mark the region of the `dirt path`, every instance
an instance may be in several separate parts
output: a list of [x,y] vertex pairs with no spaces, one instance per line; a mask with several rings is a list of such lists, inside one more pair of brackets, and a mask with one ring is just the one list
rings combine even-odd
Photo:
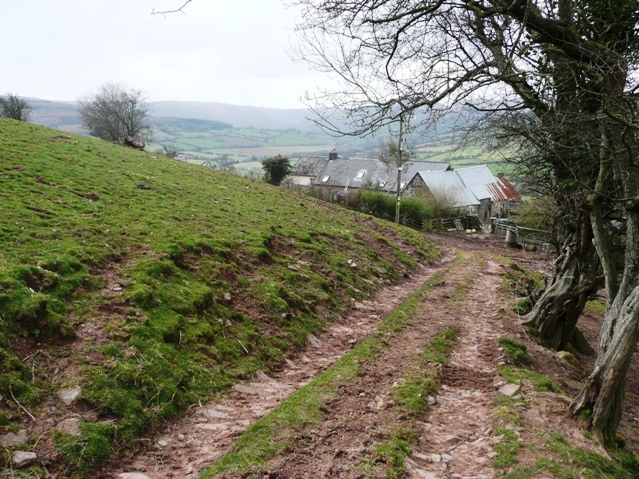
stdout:
[[254,380],[236,385],[232,390],[207,404],[203,404],[152,441],[147,440],[132,451],[130,457],[121,458],[105,467],[105,472],[98,475],[98,479],[122,478],[127,479],[159,479],[168,478],[191,479],[198,477],[198,473],[225,453],[234,440],[258,419],[269,413],[287,397],[333,364],[356,344],[359,340],[372,332],[381,319],[399,305],[441,267],[422,267],[401,285],[383,289],[371,300],[354,304],[350,315],[338,323],[332,323],[321,335],[309,337],[309,345],[307,349],[287,361],[282,369],[268,374],[259,373]]
[[[556,431],[581,448],[602,454],[604,452],[585,437],[581,424],[566,413],[566,396],[536,392],[528,382],[522,380],[507,417],[495,402],[495,393],[506,384],[496,368],[505,361],[498,342],[502,335],[525,341],[528,333],[505,311],[511,309],[513,298],[504,297],[501,274],[508,265],[491,251],[515,258],[519,264],[539,270],[549,268],[550,261],[543,256],[505,248],[498,240],[460,238],[432,235],[445,254],[437,265],[420,269],[406,284],[386,289],[370,301],[355,304],[350,316],[331,326],[318,337],[310,337],[308,348],[289,361],[283,368],[234,387],[230,392],[196,409],[157,438],[130,452],[131,456],[108,466],[98,479],[194,479],[209,465],[222,456],[249,426],[338,360],[365,336],[375,331],[379,321],[427,281],[438,278],[408,325],[374,359],[363,362],[355,379],[341,388],[322,410],[323,420],[293,431],[292,446],[269,460],[267,474],[253,470],[239,475],[226,474],[222,478],[275,478],[279,479],[409,477],[419,479],[459,478],[488,479],[498,475],[492,466],[496,448],[504,438],[496,428],[507,422],[514,432],[515,442],[528,445],[516,455],[520,465],[532,465],[547,452],[549,434]],[[415,415],[407,414],[395,403],[393,389],[412,374],[420,374],[420,361],[424,348],[438,332],[453,327],[459,332],[450,362],[439,371],[439,386],[426,412]],[[537,369],[560,385],[570,395],[578,391],[580,376],[563,368],[553,353],[531,343],[528,349]],[[413,435],[410,453],[401,466],[401,475],[387,476],[393,461],[379,453],[380,444],[409,430]],[[637,394],[629,390],[624,430],[636,423]],[[591,344],[596,342],[597,319],[589,312],[582,323]],[[546,472],[529,477],[559,477]]]
[[475,252],[475,257],[470,257],[468,263],[452,274],[459,275],[476,274],[465,299],[452,313],[451,321],[459,327],[458,340],[450,361],[443,369],[436,404],[421,427],[422,431],[418,445],[413,451],[413,461],[408,462],[412,477],[423,478],[433,478],[457,474],[461,477],[486,478],[492,477],[491,459],[497,454],[493,452],[494,440],[493,427],[495,412],[492,400],[495,390],[503,383],[496,370],[499,337],[504,334],[503,323],[499,310],[504,304],[498,289],[502,265],[491,259],[480,259]]
[[[428,293],[420,311],[380,357],[366,365],[352,385],[340,391],[339,398],[332,402],[323,421],[300,434],[293,450],[269,461],[272,478],[341,478],[384,477],[387,464],[378,458],[379,444],[386,442],[399,430],[411,429],[417,433],[418,438],[405,465],[409,476],[416,478],[463,477],[484,478],[493,477],[490,461],[492,451],[493,419],[492,394],[501,381],[495,370],[498,338],[501,330],[497,312],[501,305],[497,290],[500,267],[495,261],[485,260],[478,254],[470,254],[459,264],[450,264],[456,249],[447,248],[446,259],[439,266],[444,273],[444,281]],[[428,413],[415,418],[407,417],[393,400],[393,389],[406,377],[417,371],[424,348],[437,333],[451,327],[458,329],[458,338],[451,362],[444,368],[435,400]]]

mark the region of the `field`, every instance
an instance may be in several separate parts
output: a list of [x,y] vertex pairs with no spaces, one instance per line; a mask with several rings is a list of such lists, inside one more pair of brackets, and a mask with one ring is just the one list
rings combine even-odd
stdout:
[[[281,155],[294,159],[302,155],[320,155],[327,156],[329,151],[337,147],[343,156],[357,156],[365,153],[377,144],[369,139],[336,139],[322,133],[315,133],[289,129],[288,130],[239,128],[241,129],[212,130],[203,132],[186,132],[177,130],[167,131],[156,130],[153,135],[153,142],[149,148],[159,149],[165,146],[177,151],[190,160],[212,161],[214,165],[243,163],[249,161],[259,161],[270,156]],[[245,165],[237,169],[246,170]]]
[[[160,150],[161,146],[166,146],[179,152],[190,163],[222,168],[232,165],[239,174],[246,176],[259,177],[261,173],[261,160],[267,157],[278,155],[287,156],[293,164],[299,156],[306,155],[328,156],[328,152],[335,148],[342,157],[358,157],[375,158],[379,156],[381,145],[389,139],[382,140],[374,138],[333,138],[323,134],[289,130],[259,130],[245,128],[203,132],[187,132],[175,131],[170,134],[161,131],[154,134],[154,143],[148,148]],[[451,142],[455,139],[445,136],[437,141],[432,141],[426,144],[412,140],[410,150],[412,157],[420,161],[449,162],[456,168],[488,164],[494,174],[510,171],[511,167],[503,161],[501,157],[486,150],[478,141],[461,145]]]
[[[387,133],[361,138],[346,136],[332,136],[323,132],[305,117],[309,114],[303,110],[284,110],[201,103],[161,102],[153,105],[154,116],[148,117],[153,131],[147,143],[148,151],[162,151],[165,147],[180,153],[183,158],[194,164],[206,163],[216,168],[225,168],[232,164],[240,174],[256,177],[261,174],[261,165],[254,164],[267,157],[280,154],[294,161],[301,155],[326,155],[335,148],[341,157],[378,158],[381,147],[391,139]],[[506,172],[510,170],[500,157],[491,155],[478,140],[466,141],[461,134],[454,134],[454,127],[462,127],[471,120],[451,114],[440,119],[435,127],[427,131],[418,131],[408,138],[409,148],[419,160],[450,162],[455,167],[489,164],[493,173]],[[33,102],[35,123],[75,133],[83,132],[77,109],[77,104],[37,100]]]

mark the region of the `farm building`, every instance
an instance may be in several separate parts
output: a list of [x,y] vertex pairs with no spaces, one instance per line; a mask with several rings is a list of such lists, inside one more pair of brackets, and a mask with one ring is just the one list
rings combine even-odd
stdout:
[[329,160],[328,158],[321,156],[301,156],[293,166],[289,175],[293,184],[302,187],[310,187],[323,169]]
[[504,178],[500,176],[494,176],[486,165],[442,171],[419,171],[406,186],[404,194],[410,196],[434,197],[470,214],[478,216],[484,223],[490,217],[508,217],[511,202],[519,200],[520,196],[511,184]]
[[[377,159],[349,158],[339,158],[334,151],[324,167],[312,183],[317,194],[327,199],[338,200],[345,198],[359,189],[364,187],[378,190],[388,193],[394,193],[397,188],[397,168]],[[402,189],[418,171],[429,171],[433,170],[442,171],[451,169],[450,163],[439,163],[414,161],[404,164],[400,181]]]

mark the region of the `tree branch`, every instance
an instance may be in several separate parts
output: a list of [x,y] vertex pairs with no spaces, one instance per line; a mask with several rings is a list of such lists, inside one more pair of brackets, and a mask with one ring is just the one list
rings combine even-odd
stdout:
[[185,11],[184,13],[184,8],[193,0],[186,0],[184,4],[182,6],[177,9],[173,10],[161,11],[156,11],[154,10],[150,13],[153,15],[159,14],[163,15],[177,13],[182,13],[186,15]]

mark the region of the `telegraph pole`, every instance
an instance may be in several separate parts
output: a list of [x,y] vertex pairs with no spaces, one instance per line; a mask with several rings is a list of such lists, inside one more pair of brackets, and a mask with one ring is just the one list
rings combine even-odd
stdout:
[[400,213],[401,191],[401,184],[402,162],[402,147],[403,125],[403,115],[400,115],[399,139],[398,158],[397,182],[396,195],[397,193],[396,210],[396,215],[395,220],[398,225],[400,221]]

